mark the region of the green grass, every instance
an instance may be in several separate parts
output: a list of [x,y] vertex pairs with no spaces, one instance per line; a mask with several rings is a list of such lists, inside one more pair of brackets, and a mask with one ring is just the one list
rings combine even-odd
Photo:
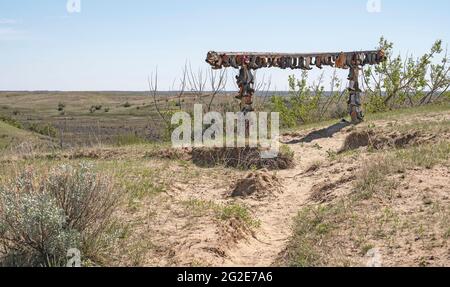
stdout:
[[447,142],[441,142],[437,144],[419,146],[408,149],[404,149],[396,151],[394,157],[400,162],[410,167],[413,166],[423,167],[429,169],[433,167],[438,164],[448,164],[450,157],[450,142],[446,141]]
[[146,142],[143,138],[134,134],[124,134],[122,135],[117,135],[115,141],[115,145],[120,146],[134,145],[138,145],[142,144]]
[[167,177],[164,176],[164,167],[158,166],[153,168],[148,166],[137,160],[131,160],[96,161],[96,165],[97,169],[102,170],[110,174],[115,178],[116,188],[122,190],[126,196],[128,201],[128,207],[132,210],[138,210],[141,201],[149,197],[154,196],[167,191],[168,186]]
[[[380,120],[395,119],[399,119],[415,115],[435,113],[448,112],[450,111],[450,104],[447,102],[439,104],[432,104],[424,106],[409,108],[405,108],[379,113],[373,113],[365,114],[365,122],[369,123],[375,121]],[[327,120],[301,125],[297,127],[290,128],[286,128],[281,130],[282,133],[300,131],[312,129],[321,128],[327,127],[335,124],[341,120],[339,119],[331,119]],[[421,124],[426,127],[425,123]],[[444,122],[442,125],[446,125]]]
[[0,120],[0,150],[2,150],[9,147],[13,147],[23,142],[34,144],[40,144],[38,143],[44,144],[45,141],[35,134],[31,132],[26,131],[16,127],[8,124]]
[[286,255],[287,265],[297,267],[310,267],[324,265],[323,258],[328,251],[324,245],[323,247],[316,245],[320,242],[328,239],[332,232],[338,225],[334,222],[338,216],[345,212],[345,206],[343,202],[340,202],[335,205],[327,205],[309,206],[301,209],[294,220],[295,224],[293,235],[288,246]]
[[207,201],[198,199],[192,199],[182,202],[193,216],[198,217],[204,216],[212,212],[215,218],[220,221],[229,221],[235,219],[239,221],[244,224],[248,229],[257,228],[260,226],[260,222],[258,219],[254,218],[247,206],[240,204],[234,203],[218,204],[211,201]]
[[422,106],[417,107],[397,109],[395,110],[379,113],[367,114],[365,117],[366,121],[370,121],[390,119],[394,118],[398,119],[407,116],[411,116],[420,114],[435,113],[439,113],[443,112],[450,111],[450,105],[447,101],[443,103],[439,103]]
[[225,221],[233,219],[237,219],[244,223],[247,227],[256,228],[260,226],[260,222],[257,220],[255,220],[246,206],[239,204],[226,204],[228,205],[223,205],[218,207],[217,211],[217,218],[218,218]]
[[[394,248],[398,247],[397,235],[407,233],[413,238],[421,238],[431,232],[436,236],[448,239],[450,235],[449,222],[450,216],[448,206],[443,206],[438,202],[424,198],[422,204],[427,208],[419,207],[422,212],[417,212],[402,214],[401,206],[393,202],[397,199],[395,191],[400,183],[396,176],[403,174],[408,170],[418,168],[432,168],[439,164],[449,165],[450,147],[450,142],[442,142],[434,145],[426,145],[399,150],[393,150],[384,154],[374,155],[363,167],[354,183],[353,192],[327,204],[310,205],[302,208],[295,219],[294,231],[284,255],[279,261],[280,265],[308,267],[313,266],[345,266],[358,264],[346,254],[342,254],[341,250],[346,249],[359,250],[353,258],[363,257],[369,250],[380,244]],[[435,230],[436,225],[440,226],[440,231]]]

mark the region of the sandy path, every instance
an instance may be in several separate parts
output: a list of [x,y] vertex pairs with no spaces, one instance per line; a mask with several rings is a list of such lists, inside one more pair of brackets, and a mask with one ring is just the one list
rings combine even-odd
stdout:
[[270,266],[277,257],[280,252],[284,249],[292,233],[292,223],[301,206],[305,204],[308,198],[311,187],[322,179],[313,175],[304,176],[303,173],[313,162],[320,160],[325,161],[327,157],[327,150],[337,151],[342,145],[345,139],[345,134],[339,131],[331,138],[316,139],[310,143],[299,143],[290,145],[290,147],[295,153],[296,167],[289,170],[280,171],[277,173],[280,178],[284,179],[284,188],[283,193],[276,198],[265,204],[255,207],[254,211],[257,218],[261,221],[261,225],[256,232],[255,237],[244,240],[239,243],[231,250],[227,252],[227,257],[221,262],[217,262],[217,266]]

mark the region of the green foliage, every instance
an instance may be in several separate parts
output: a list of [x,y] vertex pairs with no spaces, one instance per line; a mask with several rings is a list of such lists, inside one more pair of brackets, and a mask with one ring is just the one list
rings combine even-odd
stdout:
[[89,110],[90,112],[91,113],[95,113],[93,112],[98,111],[102,109],[102,105],[92,105]]
[[274,96],[271,98],[272,112],[280,112],[280,119],[282,127],[292,128],[301,123],[310,123],[319,119],[320,100],[323,96],[324,91],[324,87],[319,84],[313,93],[307,83],[308,75],[305,70],[302,74],[300,79],[298,79],[293,75],[289,76],[289,96],[287,97]]
[[291,128],[296,126],[297,125],[297,121],[293,112],[289,109],[288,105],[290,100],[280,96],[272,96],[271,98],[272,110],[274,112],[278,112],[280,116],[280,122],[282,127],[284,127]]
[[117,201],[117,194],[111,188],[110,180],[94,172],[92,166],[83,163],[76,166],[62,165],[45,174],[38,174],[31,168],[26,170],[19,176],[0,187],[0,244],[3,254],[0,265],[15,266],[64,266],[66,262],[67,251],[72,248],[76,248],[80,250],[84,260],[100,261],[102,252],[110,242],[111,238],[107,232],[112,226],[112,214]]
[[388,108],[384,101],[384,97],[381,95],[376,93],[372,93],[368,92],[367,94],[366,92],[366,101],[364,104],[364,108],[365,112],[370,113],[375,113],[384,112],[388,110]]
[[300,124],[307,124],[321,121],[329,119],[342,118],[347,114],[347,106],[344,102],[348,97],[348,90],[341,90],[342,86],[342,81],[337,77],[336,72],[332,75],[330,82],[331,90],[326,95],[323,83],[323,74],[311,85],[307,85],[308,77],[308,73],[304,70],[299,80],[293,75],[289,77],[289,95],[285,97],[275,95],[271,99],[271,111],[280,113],[280,118],[281,126],[285,128],[293,128]]
[[225,220],[237,219],[246,224],[246,226],[250,227],[254,227],[256,228],[260,226],[260,222],[254,219],[253,217],[249,211],[245,206],[238,204],[227,204],[229,205],[220,206],[216,211],[216,215],[218,219],[227,221]]
[[207,201],[196,199],[192,199],[184,202],[184,203],[190,211],[196,216],[202,216],[209,212],[213,212],[216,219],[223,221],[237,220],[242,223],[247,227],[251,229],[260,227],[260,221],[256,219],[245,205],[235,203],[221,204],[217,204],[211,201]]
[[55,137],[58,135],[58,131],[57,130],[54,126],[49,123],[47,123],[42,125],[37,123],[33,123],[29,125],[28,130],[38,133],[42,135],[51,137]]
[[427,104],[442,97],[450,85],[450,81],[447,54],[442,55],[441,61],[436,59],[443,52],[441,40],[437,40],[430,49],[430,51],[417,58],[409,54],[405,59],[401,55],[393,56],[393,43],[388,41],[382,37],[379,43],[379,48],[384,50],[386,56],[386,60],[373,68],[369,66],[364,71],[363,76],[366,88],[367,100],[366,107],[369,112],[382,112],[394,108]]
[[65,107],[66,107],[65,104],[60,102],[59,104],[58,102],[58,106],[57,110],[60,111],[64,111]]
[[22,129],[22,124],[16,120],[12,118],[4,116],[1,116],[0,114],[0,121],[2,121],[9,125],[10,125],[17,128]]

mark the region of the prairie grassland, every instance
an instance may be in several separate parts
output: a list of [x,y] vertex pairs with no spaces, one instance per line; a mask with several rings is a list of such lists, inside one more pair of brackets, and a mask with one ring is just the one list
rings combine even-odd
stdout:
[[[389,266],[448,266],[449,208],[449,105],[434,105],[367,116],[366,122],[356,127],[349,126],[328,137],[319,137],[308,143],[301,140],[337,121],[327,121],[285,131],[283,138],[283,151],[291,156],[295,165],[283,170],[263,171],[257,190],[262,192],[260,196],[232,196],[232,191],[242,179],[248,179],[255,169],[238,169],[217,164],[206,167],[196,165],[189,150],[173,150],[168,142],[153,141],[121,127],[129,121],[134,132],[141,123],[144,131],[150,116],[158,117],[147,95],[114,93],[107,96],[101,93],[72,93],[61,95],[50,93],[37,95],[18,93],[1,93],[0,112],[6,120],[0,122],[0,190],[10,190],[11,182],[17,182],[24,171],[32,170],[41,184],[54,182],[64,189],[67,178],[63,172],[67,167],[90,166],[89,174],[99,174],[98,181],[107,178],[108,187],[118,196],[109,227],[101,230],[101,241],[78,241],[85,253],[82,265],[123,266],[249,266],[273,264],[287,266],[366,266],[368,251],[377,250],[382,256],[382,264]],[[339,153],[349,135],[355,132],[373,134],[377,140],[388,139],[392,135],[413,137],[403,146],[391,146],[388,142],[379,149],[367,145]],[[28,121],[40,123],[53,122],[55,126],[69,116],[74,129],[67,128],[62,150],[59,140],[28,129]],[[98,140],[90,142],[88,129],[80,128],[84,121],[89,127],[101,121],[100,128],[108,131],[109,139],[97,133]],[[281,184],[280,192],[272,193],[260,189],[269,188],[273,177]],[[89,107],[102,104],[101,108],[91,113]],[[1,256],[12,256],[4,246]],[[37,256],[27,263],[31,264],[42,257]],[[69,145],[72,140],[85,143]],[[58,232],[68,234],[64,226]],[[32,256],[36,252],[25,248]],[[58,104],[64,97],[64,106]]]

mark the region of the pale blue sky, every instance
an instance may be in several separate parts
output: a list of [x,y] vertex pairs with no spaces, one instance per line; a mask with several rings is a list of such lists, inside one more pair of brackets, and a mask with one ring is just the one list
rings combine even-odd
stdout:
[[[446,45],[450,40],[449,0],[422,1],[381,0],[381,13],[369,13],[366,8],[367,0],[289,0],[279,1],[257,0],[208,1],[168,0],[164,1],[124,0],[81,0],[81,13],[68,13],[65,0],[0,0],[0,90],[145,90],[147,86],[146,77],[158,65],[161,89],[169,89],[175,78],[180,76],[182,65],[189,60],[194,68],[208,68],[204,60],[207,50],[229,50],[299,52],[352,50],[376,48],[379,37],[383,35],[396,44],[397,51],[418,54],[425,52],[437,38],[441,38]],[[266,69],[259,74],[271,75],[273,88],[280,90],[287,89],[287,75],[294,72],[271,69]],[[311,77],[318,76],[315,71]]]

